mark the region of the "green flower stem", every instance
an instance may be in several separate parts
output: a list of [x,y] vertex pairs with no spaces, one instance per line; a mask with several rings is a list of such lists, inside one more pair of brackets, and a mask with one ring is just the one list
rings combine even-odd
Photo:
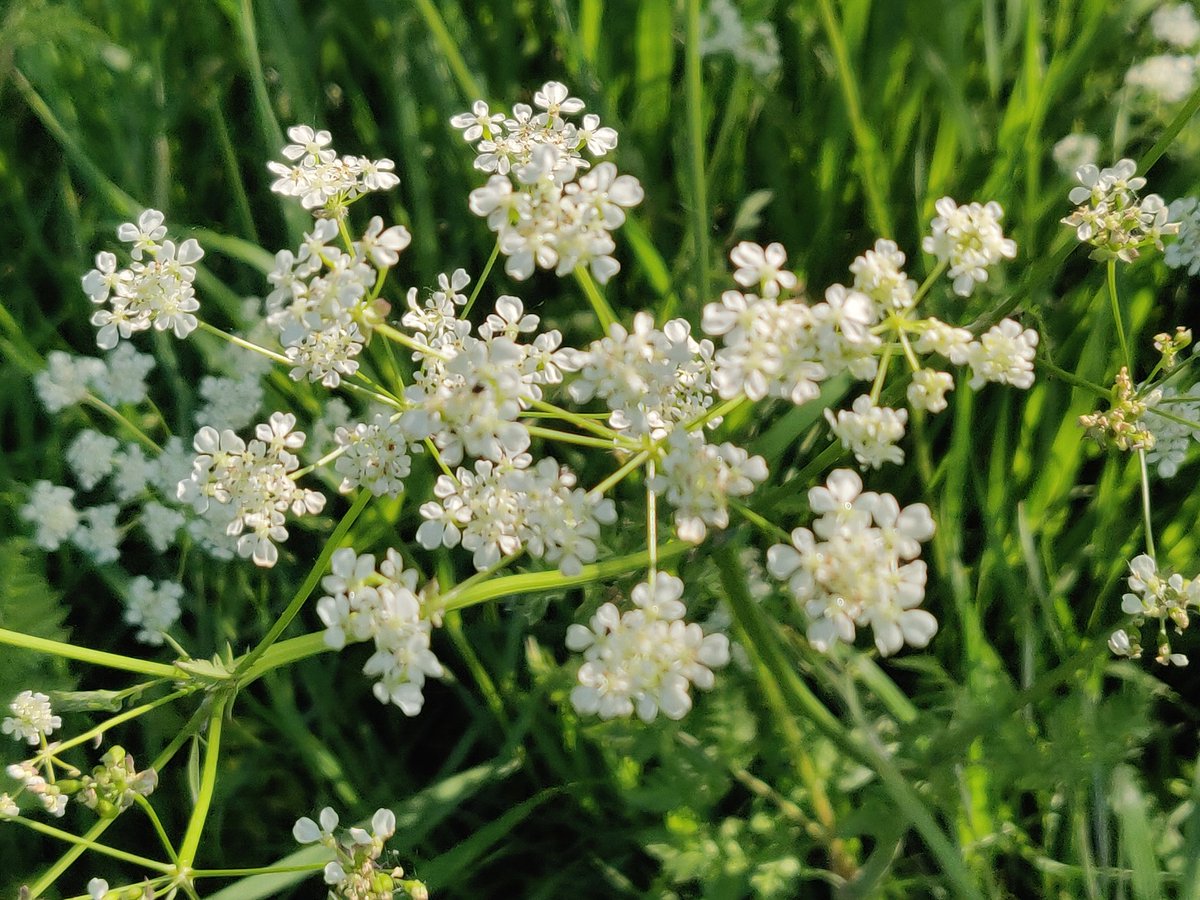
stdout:
[[1037,366],[1053,376],[1067,383],[1079,388],[1085,389],[1101,397],[1107,398],[1111,397],[1111,391],[1107,388],[1076,375],[1059,367],[1050,361],[1048,357],[1039,355],[1036,360]]
[[648,460],[652,453],[648,450],[643,450],[631,458],[615,472],[591,489],[589,494],[596,497],[600,497]]
[[1146,410],[1146,413],[1158,416],[1186,427],[1192,430],[1200,430],[1200,423],[1155,407],[1151,407]]
[[170,873],[173,868],[172,864],[161,862],[99,843],[84,836],[79,836],[39,821],[18,816],[7,820],[24,826],[32,830],[81,847],[85,850],[89,850],[155,871]]
[[283,355],[220,329],[201,319],[198,324],[200,330],[240,347],[262,355],[280,364],[291,366],[292,362],[287,357]]
[[485,99],[484,89],[472,74],[432,0],[416,0],[416,6],[440,49],[460,89],[469,99]]
[[[1147,552],[1151,559],[1156,560],[1156,553],[1152,522],[1149,478],[1145,450],[1139,448],[1138,453],[1141,494],[1141,502]],[[1162,623],[1165,625],[1165,618]]]
[[[564,575],[557,571],[515,574],[487,581],[462,591],[453,601],[444,607],[447,612],[464,608],[506,596],[581,585],[629,574],[646,568],[652,555],[647,549],[636,553],[584,566],[577,575]],[[676,558],[691,549],[693,545],[680,541],[670,541],[655,548],[660,561]]]
[[913,306],[915,307],[925,296],[939,277],[942,275],[948,266],[948,261],[940,261],[928,275],[919,287],[914,297]]
[[614,442],[607,439],[585,435],[581,435],[533,425],[526,425],[527,431],[533,436],[556,441],[610,450],[615,449]]
[[502,558],[492,565],[476,573],[460,583],[454,586],[445,593],[435,598],[434,606],[431,612],[439,613],[462,592],[490,578],[497,573],[510,565],[523,554],[525,550],[519,550]]
[[618,432],[601,423],[586,417],[561,408],[543,400],[531,400],[531,408],[554,416],[596,436],[609,439],[615,442],[619,442],[631,449],[639,446]]
[[373,400],[394,408],[403,408],[389,395],[383,394],[344,378],[341,383],[341,387],[366,396]]
[[[722,418],[735,410],[749,400],[744,394],[740,394],[712,407],[703,414],[685,425],[685,429],[689,431],[695,431],[710,422],[718,418]],[[658,441],[655,446],[661,445],[662,441]]]
[[[91,842],[99,838],[117,819],[100,819],[81,837],[82,843],[74,844],[54,863],[46,870],[30,888],[29,900],[34,900],[53,885],[88,848]],[[179,731],[171,742],[151,763],[150,767],[160,772],[187,741],[202,722],[207,711],[203,705],[193,713],[187,724]]]
[[877,374],[870,393],[870,399],[873,406],[877,405],[882,392],[888,368],[893,352],[893,344],[885,344],[880,361],[878,365]]
[[450,356],[435,349],[422,344],[403,332],[386,323],[378,323],[373,326],[372,330],[377,333],[400,345],[420,354],[445,361],[449,360]]
[[287,866],[267,866],[247,868],[213,869],[202,869],[192,870],[192,878],[205,878],[248,877],[248,876],[321,871],[326,865],[325,861],[315,863]]
[[610,326],[617,322],[617,316],[584,265],[579,265],[574,271],[574,276],[584,292],[596,315],[605,334],[609,332]]
[[684,63],[685,93],[691,228],[694,245],[694,271],[697,308],[709,299],[709,229],[707,188],[704,157],[705,149],[702,58],[701,0],[686,0],[685,13],[685,59]]
[[646,498],[647,541],[649,581],[653,583],[658,568],[657,547],[657,497],[650,485],[655,476],[654,460],[650,460],[647,464]]
[[797,710],[847,754],[873,770],[901,813],[916,827],[946,875],[955,885],[955,896],[983,899],[963,861],[962,855],[939,825],[933,814],[887,753],[862,740],[849,731],[800,678],[795,668],[783,653],[761,609],[748,595],[743,571],[734,545],[726,544],[715,549],[721,579],[734,622],[747,636],[745,645],[755,661],[756,674],[765,690],[782,699],[777,710],[781,723]]
[[272,644],[276,642],[307,601],[328,567],[330,559],[338,548],[360,514],[374,495],[368,490],[361,490],[351,507],[337,525],[305,579],[282,614],[259,644],[243,657],[234,674],[242,677]]
[[167,853],[169,858],[173,864],[178,862],[178,856],[155,810],[146,797],[135,793],[134,798],[135,803],[142,809],[150,820],[160,842]]
[[497,241],[492,251],[481,275],[477,281],[468,298],[467,302],[459,314],[459,318],[465,319],[472,308],[485,283],[486,283],[500,252],[499,240]]
[[132,672],[158,678],[177,680],[186,677],[182,672],[173,666],[73,645],[68,643],[41,638],[6,629],[0,628],[0,644],[21,648],[103,667]]
[[1128,370],[1130,378],[1134,377],[1132,359],[1125,333],[1116,284],[1116,259],[1109,259],[1107,266],[1107,279],[1108,291],[1123,361]]
[[324,631],[308,633],[291,639],[278,641],[257,660],[252,666],[248,667],[241,677],[241,684],[246,685],[260,678],[267,673],[321,653],[334,650],[324,641]]
[[728,506],[762,531],[786,543],[790,542],[791,538],[790,533],[778,525],[768,520],[744,504],[731,499]]
[[195,858],[211,804],[215,788],[224,718],[229,698],[224,695],[216,695],[211,706],[207,742],[201,775],[199,792],[180,847],[178,858],[178,869],[190,869]]
[[[157,699],[113,716],[89,730],[59,744],[55,749],[55,755],[59,754],[76,746],[82,745],[91,741],[112,728],[136,718],[161,706],[166,705],[192,693],[195,689],[191,687],[187,687]],[[177,677],[181,674],[177,669],[175,673]]]
[[[83,402],[101,412],[126,429],[145,447],[154,453],[159,455],[162,451],[162,447],[117,409],[93,394],[88,393]],[[161,412],[158,417],[161,419]]]

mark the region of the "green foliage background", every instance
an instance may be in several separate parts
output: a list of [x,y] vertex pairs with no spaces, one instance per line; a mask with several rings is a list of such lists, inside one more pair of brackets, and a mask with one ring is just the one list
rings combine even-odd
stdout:
[[[1000,201],[1021,252],[1002,280],[962,309],[934,298],[934,314],[988,323],[1018,302],[1056,365],[1091,381],[1110,381],[1118,363],[1101,268],[1070,248],[1065,181],[1048,158],[1051,145],[1075,127],[1102,135],[1106,157],[1143,157],[1161,137],[1171,111],[1131,112],[1118,91],[1125,68],[1149,52],[1139,37],[1149,2],[1012,0],[745,2],[746,16],[774,23],[784,65],[765,82],[721,55],[703,61],[699,94],[689,92],[684,58],[686,3],[669,0],[383,0],[156,3],[148,0],[15,1],[0,26],[0,627],[138,653],[119,617],[114,578],[67,549],[47,556],[27,542],[16,513],[35,479],[65,480],[62,450],[87,417],[78,410],[54,421],[33,400],[29,378],[52,348],[95,353],[80,276],[137,207],[155,207],[209,250],[200,293],[213,322],[238,326],[238,297],[262,294],[269,251],[293,245],[306,221],[269,194],[265,161],[277,156],[287,124],[329,126],[340,151],[395,158],[402,185],[372,206],[415,236],[393,279],[421,286],[459,265],[479,273],[492,243],[465,196],[482,179],[448,118],[480,96],[505,109],[551,78],[564,81],[622,135],[615,161],[642,180],[648,198],[618,240],[625,269],[607,291],[619,313],[644,308],[692,319],[729,282],[723,257],[737,240],[780,241],[816,295],[878,236],[894,237],[923,276],[919,242],[938,196]],[[579,721],[566,701],[564,624],[615,586],[564,595],[565,603],[527,597],[451,619],[436,648],[454,674],[413,721],[375,702],[352,654],[321,657],[267,679],[239,699],[204,861],[255,866],[293,852],[290,823],[330,802],[354,819],[386,804],[399,810],[401,858],[441,896],[959,896],[968,882],[986,897],[1200,897],[1196,675],[1110,660],[1104,641],[1117,622],[1126,561],[1142,550],[1133,460],[1090,447],[1075,422],[1095,398],[1043,374],[1030,392],[956,390],[949,412],[911,434],[908,465],[868,476],[868,486],[931,505],[937,525],[927,605],[942,623],[931,649],[878,664],[867,653],[821,658],[803,644],[800,617],[774,596],[733,632],[752,652],[684,722],[644,728]],[[186,645],[198,657],[257,638],[319,548],[319,534],[299,534],[293,563],[264,575],[242,567],[187,566]],[[788,529],[805,521],[805,491],[838,460],[811,411],[769,408],[727,426],[772,465],[754,509]],[[1150,256],[1120,272],[1135,353],[1150,360],[1149,335],[1191,322],[1194,287]],[[1155,490],[1155,522],[1163,561],[1190,575],[1200,568],[1194,527],[1200,508],[1192,466]],[[700,605],[744,589],[742,546],[760,540],[742,523],[680,565]],[[199,339],[182,348],[160,341],[156,401],[177,433],[190,434],[190,393],[212,348]],[[542,276],[516,286],[495,275],[488,292],[510,290],[581,342],[592,328],[573,283]],[[27,687],[118,687],[121,678],[0,653],[0,699]],[[28,880],[62,850],[36,835],[0,826],[0,883]],[[1198,190],[1197,157],[1176,152],[1151,171],[1151,189],[1170,199]],[[378,508],[358,529],[356,547],[381,549],[414,530],[405,510]],[[182,724],[167,713],[121,735],[140,760],[154,754]],[[163,777],[161,815],[177,829],[188,816],[186,776],[178,766]],[[273,381],[267,407],[313,410],[317,392]],[[63,882],[68,895],[96,874],[120,881],[119,869],[100,859],[77,864]],[[848,885],[830,866],[833,838],[860,868]],[[771,681],[761,660],[774,654],[794,662],[795,682]],[[948,869],[919,817],[943,835],[967,881]],[[149,846],[150,832],[132,818],[115,831],[131,846]],[[259,881],[215,894],[227,900],[266,895]],[[688,129],[693,121],[705,153],[699,167]],[[1194,120],[1174,146],[1197,143]]]

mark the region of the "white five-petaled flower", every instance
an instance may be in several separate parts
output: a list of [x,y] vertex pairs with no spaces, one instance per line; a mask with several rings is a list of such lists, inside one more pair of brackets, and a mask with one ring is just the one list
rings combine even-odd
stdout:
[[730,259],[737,267],[733,277],[736,282],[746,288],[756,289],[760,296],[770,299],[777,298],[782,290],[792,290],[797,286],[798,280],[795,274],[785,269],[787,254],[782,244],[775,242],[764,247],[750,242],[740,242],[730,253]]
[[943,197],[934,205],[938,214],[931,222],[931,234],[923,239],[922,248],[947,266],[955,293],[962,297],[970,296],[976,285],[988,281],[988,270],[1003,259],[1014,259],[1017,250],[1015,242],[1004,237],[1000,224],[1003,208],[995,200],[986,204],[972,203],[960,207],[951,197]]
[[48,695],[27,690],[17,695],[9,704],[9,709],[12,715],[0,722],[0,732],[10,735],[17,740],[23,740],[30,745],[35,745],[62,725],[61,718],[53,713]]

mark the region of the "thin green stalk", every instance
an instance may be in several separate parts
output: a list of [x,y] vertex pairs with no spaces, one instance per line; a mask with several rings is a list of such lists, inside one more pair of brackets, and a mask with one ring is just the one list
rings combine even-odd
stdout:
[[695,256],[694,269],[697,305],[705,303],[709,297],[709,263],[708,204],[704,157],[705,150],[701,42],[701,0],[686,0],[685,18],[685,96],[688,143],[688,170],[691,193],[690,214]]
[[161,862],[99,843],[84,836],[82,837],[39,821],[17,816],[7,820],[24,826],[35,831],[104,855],[152,870],[168,873],[174,868],[171,864]]
[[262,355],[280,364],[291,366],[292,362],[286,356],[217,328],[204,320],[199,320],[199,326],[200,330],[240,347]]
[[135,803],[140,807],[150,820],[159,840],[172,863],[177,863],[178,856],[155,810],[146,797],[135,793],[134,798]]
[[1152,522],[1149,478],[1145,450],[1139,448],[1138,453],[1142,510],[1147,552],[1151,559],[1156,559],[1156,553]]
[[578,435],[573,433],[527,424],[526,428],[530,435],[556,441],[609,450],[615,449],[614,441],[607,439],[585,435]]
[[173,666],[134,658],[24,634],[6,629],[0,628],[0,644],[11,646],[57,656],[98,666],[136,673],[158,678],[177,680],[187,677],[181,671]]
[[159,455],[162,451],[162,447],[117,409],[93,394],[89,393],[84,399],[84,403],[98,410],[129,431],[141,444],[154,453]]
[[472,308],[485,283],[486,283],[500,252],[500,248],[499,241],[497,241],[492,251],[480,277],[477,281],[465,305],[459,315],[460,318],[465,319]]
[[559,407],[543,400],[533,400],[530,407],[535,410],[549,414],[595,435],[624,445],[631,448],[635,445],[630,440],[601,422]]
[[373,326],[373,331],[413,351],[432,358],[448,361],[450,357],[446,354],[431,347],[422,344],[408,335],[385,323],[378,323]]
[[1107,398],[1111,396],[1111,390],[1074,374],[1057,366],[1044,356],[1039,355],[1036,360],[1037,366],[1053,376],[1073,386],[1088,390],[1098,396]]
[[443,54],[448,65],[463,94],[469,99],[486,99],[484,89],[471,72],[432,0],[416,0],[416,5]]
[[1116,281],[1116,259],[1109,259],[1107,266],[1107,279],[1108,291],[1119,344],[1121,350],[1123,362],[1128,371],[1130,378],[1134,375],[1131,355],[1127,341],[1120,307]]
[[224,717],[228,701],[227,696],[215,696],[210,712],[207,744],[201,774],[200,789],[179,850],[178,864],[181,869],[190,869],[194,861],[212,801],[215,789]]
[[257,660],[252,666],[248,667],[241,677],[241,683],[245,685],[251,683],[271,671],[287,666],[316,655],[334,650],[324,641],[324,631],[307,633],[294,638],[278,641]]
[[259,644],[244,656],[237,667],[235,674],[242,677],[271,645],[275,643],[304,605],[325,573],[331,558],[360,514],[373,497],[370,490],[361,490],[351,507],[337,525],[305,579],[279,618]]
[[645,450],[631,457],[628,461],[589,492],[593,496],[600,497],[648,460],[651,456],[650,451]]
[[288,866],[267,866],[247,868],[213,869],[202,869],[192,870],[192,878],[212,878],[245,877],[259,875],[281,874],[303,872],[315,872],[324,868],[327,864],[323,861],[314,863]]
[[[193,687],[179,690],[150,702],[110,717],[100,724],[68,740],[62,742],[55,747],[55,753],[60,754],[68,749],[88,743],[112,728],[139,717],[159,707],[175,701],[193,692]],[[180,676],[179,671],[175,669],[175,676]]]
[[608,333],[611,326],[617,322],[617,316],[590,274],[586,267],[581,265],[576,268],[573,273],[577,281],[583,290],[599,321],[604,333]]

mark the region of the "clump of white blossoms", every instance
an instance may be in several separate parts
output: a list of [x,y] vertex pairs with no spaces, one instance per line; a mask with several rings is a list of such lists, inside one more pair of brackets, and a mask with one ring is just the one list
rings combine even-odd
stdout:
[[566,639],[568,649],[585,654],[578,673],[578,683],[571,693],[571,702],[579,713],[609,719],[637,714],[646,723],[654,720],[660,712],[669,719],[681,719],[692,708],[691,685],[707,690],[714,685],[713,669],[724,667],[730,659],[728,638],[719,633],[705,635],[700,625],[683,620],[688,609],[682,600],[684,582],[671,575],[657,573],[633,589],[631,598],[636,608],[622,612],[614,603],[603,603],[587,625],[574,624],[569,627]]
[[325,883],[329,886],[329,897],[341,900],[389,900],[398,895],[418,900],[428,900],[428,891],[420,881],[404,878],[404,869],[399,866],[389,866],[381,861],[387,841],[395,834],[396,820],[393,812],[385,808],[378,809],[372,817],[370,832],[354,826],[337,835],[339,816],[332,808],[326,807],[319,812],[319,823],[307,817],[299,818],[293,828],[293,836],[299,844],[319,844],[332,852],[335,858],[325,866],[323,873]]
[[875,406],[868,395],[860,395],[854,402],[851,411],[842,410],[835,413],[827,408],[824,413],[834,435],[842,442],[843,446],[852,451],[860,465],[878,469],[884,462],[900,464],[904,460],[904,451],[895,443],[904,437],[908,411]]
[[1129,591],[1122,596],[1122,610],[1134,618],[1129,630],[1119,629],[1110,637],[1109,647],[1117,655],[1138,658],[1142,655],[1140,628],[1149,620],[1157,623],[1157,649],[1156,660],[1159,664],[1182,666],[1189,664],[1186,654],[1172,652],[1168,630],[1168,623],[1174,626],[1174,631],[1179,635],[1188,627],[1190,620],[1189,608],[1200,608],[1200,578],[1185,579],[1178,573],[1161,573],[1153,557],[1143,554],[1130,561]]
[[191,476],[178,482],[177,499],[192,503],[197,513],[208,513],[216,503],[215,514],[227,516],[226,534],[237,537],[238,554],[252,558],[257,566],[272,567],[279,557],[275,544],[288,538],[283,515],[290,508],[294,515],[316,514],[324,508],[325,498],[318,492],[300,487],[295,479],[300,460],[291,452],[303,446],[307,435],[295,429],[296,418],[292,413],[272,413],[269,422],[257,425],[254,439],[247,443],[231,430],[218,431],[208,425],[200,430],[194,439],[195,456]]
[[410,717],[419,714],[424,702],[423,688],[426,678],[441,678],[445,671],[430,647],[430,634],[434,623],[430,616],[430,601],[427,588],[417,589],[418,572],[405,568],[398,554],[390,548],[377,571],[373,554],[358,554],[351,548],[341,548],[331,558],[331,574],[323,579],[322,586],[328,593],[317,602],[316,610],[326,628],[324,639],[327,646],[339,651],[348,643],[372,641],[376,650],[363,667],[363,673],[376,678],[372,691],[380,702],[394,704]]
[[125,604],[124,619],[127,624],[138,628],[137,639],[149,645],[160,646],[164,643],[164,636],[178,621],[181,611],[180,603],[184,592],[182,585],[169,581],[161,581],[157,585],[146,576],[137,576],[129,584],[125,592]]
[[704,57],[721,54],[729,54],[739,63],[751,69],[758,78],[767,78],[780,67],[780,47],[775,29],[770,22],[762,21],[749,25],[743,20],[738,10],[730,0],[710,0],[705,9],[701,32],[700,52]]
[[1091,258],[1103,260],[1115,258],[1129,263],[1138,256],[1141,248],[1151,245],[1163,250],[1163,236],[1178,233],[1179,225],[1170,221],[1168,208],[1160,196],[1152,194],[1142,197],[1137,193],[1146,185],[1146,178],[1135,176],[1136,164],[1132,159],[1122,159],[1110,168],[1099,169],[1094,165],[1082,165],[1075,173],[1080,185],[1071,189],[1068,199],[1078,207],[1061,222],[1074,228],[1078,239],[1095,247]]
[[489,229],[496,232],[500,252],[506,256],[505,272],[517,279],[529,278],[535,268],[554,269],[559,277],[588,266],[598,282],[605,283],[620,269],[611,232],[625,222],[625,210],[639,204],[645,195],[636,177],[620,174],[612,163],[602,162],[595,165],[582,154],[585,149],[594,160],[616,148],[618,137],[613,129],[601,126],[598,116],[587,114],[579,125],[566,119],[583,111],[584,103],[559,82],[547,82],[534,96],[534,106],[515,104],[511,117],[491,113],[484,101],[476,101],[471,112],[453,116],[451,124],[464,130],[464,139],[476,144],[475,168],[493,173],[486,185],[470,193],[469,205],[472,212],[487,219]]
[[1200,275],[1200,201],[1195,197],[1185,197],[1173,201],[1168,208],[1168,217],[1169,221],[1178,223],[1177,239],[1165,248],[1164,261],[1170,268],[1184,268],[1190,276]]
[[1000,222],[1003,216],[1003,209],[997,202],[991,201],[986,204],[972,203],[960,207],[951,197],[943,197],[936,202],[935,207],[938,214],[931,223],[932,233],[924,238],[922,248],[936,257],[940,263],[948,266],[948,274],[953,280],[953,291],[961,297],[969,296],[977,285],[988,279],[988,269],[1003,260],[1015,258],[1017,248],[1014,241],[1004,237]]
[[1181,50],[1193,50],[1200,49],[1200,22],[1191,3],[1182,2],[1178,3],[1165,3],[1158,6],[1150,16],[1150,25],[1153,36],[1158,40]]
[[298,198],[305,209],[312,211],[315,216],[336,219],[344,218],[349,204],[365,193],[392,189],[400,182],[394,172],[395,162],[386,158],[376,160],[350,155],[339,156],[331,146],[332,136],[327,130],[315,130],[306,124],[289,127],[287,134],[292,143],[285,146],[281,152],[287,162],[270,161],[266,168],[278,178],[271,186],[271,190],[282,195]]
[[[1146,448],[1146,462],[1154,467],[1158,476],[1163,479],[1174,477],[1185,461],[1188,451],[1195,442],[1200,442],[1200,430],[1186,422],[1200,422],[1200,402],[1176,400],[1181,394],[1190,397],[1200,395],[1200,382],[1181,392],[1170,385],[1152,391],[1145,397],[1145,413],[1136,424],[1152,437],[1152,444]],[[1169,413],[1170,418],[1158,412]]]
[[104,307],[92,314],[91,323],[99,327],[96,344],[103,349],[112,349],[123,339],[129,339],[133,333],[153,328],[160,331],[170,329],[179,338],[184,338],[199,326],[195,312],[200,308],[193,286],[196,273],[194,266],[205,255],[196,240],[190,238],[178,245],[165,239],[167,232],[162,212],[150,209],[143,212],[136,223],[124,223],[117,230],[118,239],[132,245],[129,252],[132,260],[128,269],[117,269],[117,256],[109,252],[100,252],[96,258],[96,267],[82,278],[83,289],[93,303]]
[[838,641],[854,642],[857,627],[871,626],[879,653],[890,656],[904,646],[925,647],[938,629],[933,614],[918,608],[924,597],[927,573],[925,563],[919,559],[921,543],[933,537],[934,525],[927,506],[919,503],[901,509],[893,495],[862,491],[862,481],[854,471],[843,469],[830,473],[826,485],[809,490],[809,506],[817,516],[810,529],[801,527],[792,531],[792,544],[771,546],[767,555],[769,573],[784,582],[809,619],[808,640],[822,652]]
[[25,690],[16,696],[9,704],[10,715],[0,722],[0,733],[12,736],[15,740],[23,740],[31,746],[38,744],[62,725],[61,717],[53,713],[49,696],[41,693]]
[[1088,164],[1095,164],[1099,158],[1101,143],[1099,137],[1090,133],[1071,133],[1059,140],[1052,149],[1051,157],[1062,174],[1073,175],[1079,167]]

